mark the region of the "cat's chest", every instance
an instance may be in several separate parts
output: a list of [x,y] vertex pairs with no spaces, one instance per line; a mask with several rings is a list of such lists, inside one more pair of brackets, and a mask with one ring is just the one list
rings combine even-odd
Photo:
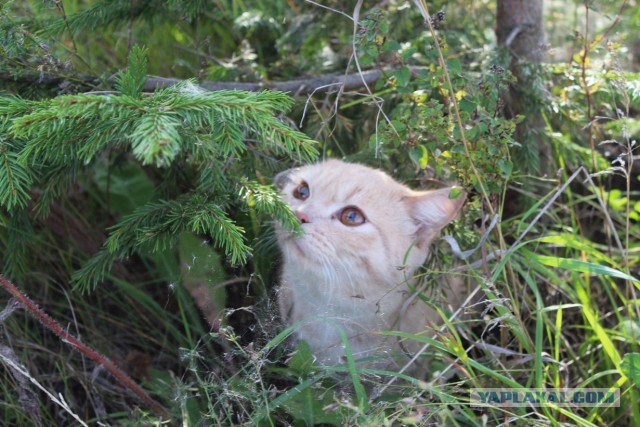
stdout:
[[396,314],[402,303],[402,293],[385,285],[367,280],[344,279],[328,280],[324,277],[318,277],[308,273],[297,275],[285,275],[285,285],[290,289],[291,293],[294,316],[299,320],[313,316],[330,318],[342,321],[346,320],[374,326],[382,326],[388,323],[388,318]]

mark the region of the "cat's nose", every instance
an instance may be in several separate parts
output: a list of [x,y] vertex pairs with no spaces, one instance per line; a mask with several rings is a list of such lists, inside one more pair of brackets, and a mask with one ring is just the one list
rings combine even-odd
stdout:
[[296,216],[302,224],[309,223],[310,223],[310,219],[308,215],[308,214],[298,210],[296,210],[295,213]]

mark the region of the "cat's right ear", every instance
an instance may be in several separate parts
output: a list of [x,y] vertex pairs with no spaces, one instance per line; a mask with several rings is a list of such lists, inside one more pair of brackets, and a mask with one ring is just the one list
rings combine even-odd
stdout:
[[459,188],[450,187],[424,192],[415,192],[405,200],[409,205],[412,217],[418,226],[417,239],[418,237],[417,247],[423,247],[431,241],[439,231],[449,223],[457,214],[464,203],[466,196]]
[[279,173],[275,176],[274,181],[275,184],[278,189],[279,190],[283,190],[286,185],[290,180],[291,169],[290,169]]

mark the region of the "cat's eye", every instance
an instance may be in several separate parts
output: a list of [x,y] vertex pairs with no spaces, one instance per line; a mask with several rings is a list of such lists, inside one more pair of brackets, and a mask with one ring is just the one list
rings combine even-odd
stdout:
[[350,206],[345,208],[344,208],[340,214],[339,218],[341,222],[345,225],[350,226],[358,226],[363,224],[367,220],[361,210],[356,207]]
[[309,187],[307,183],[303,181],[299,186],[295,188],[293,192],[293,196],[297,199],[302,200],[306,200],[310,195],[310,191]]

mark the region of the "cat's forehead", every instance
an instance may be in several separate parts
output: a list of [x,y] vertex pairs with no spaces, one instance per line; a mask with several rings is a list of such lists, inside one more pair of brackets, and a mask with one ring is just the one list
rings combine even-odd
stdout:
[[322,194],[338,201],[344,201],[356,198],[377,198],[387,196],[400,196],[405,193],[405,188],[383,172],[362,165],[346,163],[338,160],[329,160],[324,162],[298,168],[291,170],[286,178],[288,183],[295,185],[305,182],[309,185],[311,191],[317,195]]

